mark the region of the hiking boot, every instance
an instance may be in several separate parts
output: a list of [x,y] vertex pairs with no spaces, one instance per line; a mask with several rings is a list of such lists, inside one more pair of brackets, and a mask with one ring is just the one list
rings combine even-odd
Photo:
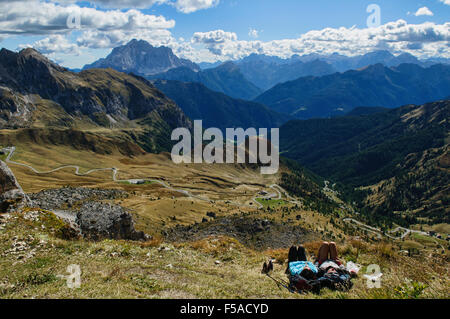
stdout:
[[304,247],[300,245],[298,248],[297,253],[297,260],[300,261],[307,261],[305,249]]
[[263,267],[261,273],[263,274],[267,274],[268,272],[268,266],[266,262],[264,262]]
[[288,265],[291,262],[298,261],[298,253],[297,248],[296,246],[292,246],[289,251],[288,256]]
[[267,267],[268,272],[274,271],[273,270],[273,264],[272,260],[270,260]]

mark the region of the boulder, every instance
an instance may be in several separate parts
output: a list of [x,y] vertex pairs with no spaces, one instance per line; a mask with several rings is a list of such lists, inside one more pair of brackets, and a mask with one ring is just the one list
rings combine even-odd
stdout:
[[102,202],[85,202],[82,206],[77,214],[76,221],[84,238],[92,240],[112,239],[121,240],[119,239],[130,240],[147,240],[148,236],[141,232],[135,230],[133,220],[131,214],[124,210],[121,206],[101,203]]
[[21,187],[17,181],[13,173],[10,169],[6,163],[0,160],[0,213],[10,212],[14,211],[19,210],[27,205],[30,201],[26,194],[23,191]]

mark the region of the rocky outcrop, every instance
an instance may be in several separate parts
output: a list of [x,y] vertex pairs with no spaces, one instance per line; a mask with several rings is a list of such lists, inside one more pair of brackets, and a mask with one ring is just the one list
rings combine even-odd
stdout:
[[320,234],[317,234],[298,226],[291,222],[277,222],[273,220],[268,220],[243,216],[233,215],[235,216],[219,217],[208,221],[205,217],[202,223],[198,223],[186,226],[180,225],[166,230],[163,234],[166,240],[172,242],[195,241],[210,237],[224,236],[233,237],[246,246],[254,249],[261,250],[271,248],[275,249],[282,248],[286,248],[292,245],[307,241],[311,241],[319,239]]
[[57,189],[49,189],[36,193],[28,194],[34,205],[43,209],[52,210],[69,210],[76,209],[76,207],[80,207],[83,202],[89,201],[112,200],[126,197],[127,193],[123,191],[115,189],[103,189],[79,187],[65,187]]
[[29,203],[29,200],[27,196],[23,191],[21,187],[17,181],[13,173],[7,165],[6,163],[0,160],[0,213],[10,212],[12,211],[21,209]]
[[76,221],[80,228],[82,234],[84,238],[92,240],[112,239],[121,240],[119,239],[132,240],[145,240],[149,237],[142,232],[135,230],[133,220],[131,214],[127,212],[121,207],[116,205],[106,204],[98,202],[85,202],[77,214]]

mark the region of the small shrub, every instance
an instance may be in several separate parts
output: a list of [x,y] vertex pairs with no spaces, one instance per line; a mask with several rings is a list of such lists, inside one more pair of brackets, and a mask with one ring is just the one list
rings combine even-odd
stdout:
[[142,243],[140,245],[141,248],[152,248],[161,246],[164,240],[162,237],[153,237],[152,239]]
[[140,292],[158,292],[163,290],[163,286],[162,288],[157,281],[144,275],[133,275],[129,278],[133,283],[134,285],[136,290]]
[[395,288],[394,289],[394,293],[396,297],[403,299],[415,299],[419,298],[422,293],[427,287],[426,285],[415,281],[410,284],[404,284]]
[[68,225],[65,225],[56,230],[55,236],[58,238],[65,240],[78,240],[81,238],[80,233]]
[[341,245],[341,249],[339,251],[339,255],[348,261],[350,261],[357,262],[357,261],[359,254],[358,249],[353,246],[350,244],[344,244],[346,245]]
[[394,250],[392,244],[384,243],[377,245],[376,250],[382,257],[388,258],[392,258],[394,255]]
[[52,274],[45,274],[31,273],[25,277],[23,281],[25,284],[34,285],[41,285],[46,283],[51,282],[56,280],[56,276]]

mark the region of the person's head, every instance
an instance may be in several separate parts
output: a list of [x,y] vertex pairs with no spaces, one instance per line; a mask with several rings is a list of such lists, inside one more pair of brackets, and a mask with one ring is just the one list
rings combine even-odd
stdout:
[[313,271],[312,271],[310,267],[306,266],[305,267],[302,271],[300,275],[305,278],[305,279],[310,280],[314,279],[315,275]]

